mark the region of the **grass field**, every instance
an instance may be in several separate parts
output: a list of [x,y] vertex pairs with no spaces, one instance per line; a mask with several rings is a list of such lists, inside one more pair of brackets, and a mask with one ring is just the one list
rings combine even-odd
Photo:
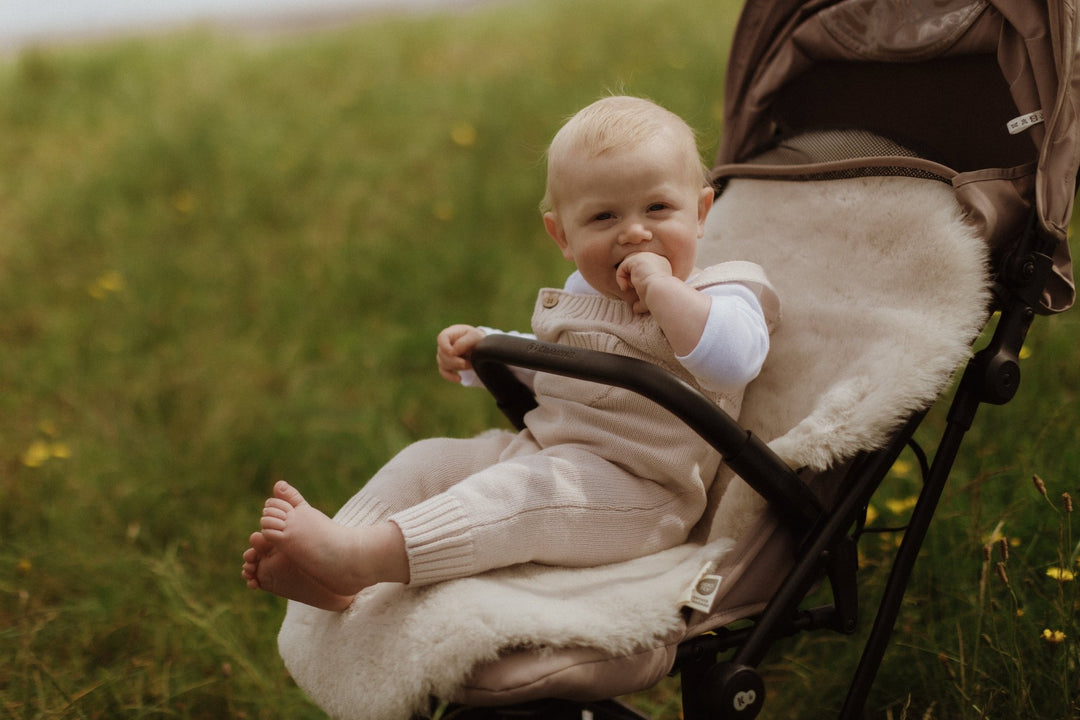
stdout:
[[[294,479],[317,506],[336,508],[397,449],[421,436],[474,434],[501,421],[485,395],[449,386],[434,372],[434,335],[451,321],[526,328],[537,286],[561,283],[569,269],[539,223],[543,147],[565,116],[610,89],[653,97],[701,129],[704,156],[714,154],[725,63],[737,2],[548,1],[499,4],[452,16],[384,18],[310,36],[247,40],[201,31],[88,46],[34,50],[0,59],[0,718],[323,718],[290,681],[275,650],[283,602],[242,587],[239,558],[273,479]],[[1080,315],[1038,321],[1027,346],[1021,395],[1012,405],[983,410],[931,532],[870,705],[874,718],[1076,718],[1078,686],[1077,532],[1060,496],[1080,491]],[[819,636],[788,640],[764,667],[771,695],[767,718],[818,718],[839,704],[858,649],[849,637]],[[902,522],[918,482],[907,464],[898,468],[877,510],[883,524]],[[886,534],[863,547],[870,601],[885,577]],[[634,701],[674,719],[673,681]],[[1046,498],[1031,483],[1034,474],[1046,481]]]

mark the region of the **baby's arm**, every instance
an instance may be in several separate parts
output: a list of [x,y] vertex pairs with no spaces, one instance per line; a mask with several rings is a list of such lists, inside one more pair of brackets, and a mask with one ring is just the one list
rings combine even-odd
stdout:
[[671,275],[670,265],[664,257],[643,251],[627,257],[619,268],[620,278],[626,277],[627,287],[633,287],[639,298],[634,307],[635,312],[651,312],[667,338],[680,362],[708,389],[716,391],[732,391],[742,387],[755,378],[760,370],[770,346],[769,330],[761,304],[753,290],[739,283],[726,283],[698,291]]
[[[486,327],[476,327],[465,325],[453,325],[443,330],[439,335],[437,341],[437,358],[440,374],[449,381],[456,382],[468,387],[484,387],[473,370],[471,361],[469,357],[473,349],[480,339],[491,333],[504,334],[535,340],[535,335],[513,331],[506,332]],[[518,380],[531,389],[535,371],[524,368],[512,367],[512,372]]]
[[485,333],[480,329],[469,325],[457,324],[446,328],[437,335],[437,362],[440,375],[447,380],[456,383],[461,382],[461,373],[472,369],[470,358],[471,353],[476,344],[484,337]]
[[761,303],[755,291],[743,284],[732,282],[709,287],[701,292],[711,301],[709,315],[699,343],[688,355],[678,355],[679,362],[696,377],[703,387],[717,392],[731,392],[743,387],[758,375],[770,349],[770,330]]
[[662,256],[649,252],[641,252],[628,255],[619,266],[617,279],[624,290],[632,288],[639,298],[632,307],[636,313],[651,313],[659,325],[675,353],[680,356],[688,355],[697,345],[701,338],[710,312],[711,303],[709,298],[673,275],[670,263]]

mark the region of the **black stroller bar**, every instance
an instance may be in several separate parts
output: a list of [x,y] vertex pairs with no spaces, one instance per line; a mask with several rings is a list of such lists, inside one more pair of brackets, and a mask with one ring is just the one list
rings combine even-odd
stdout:
[[472,352],[472,364],[480,379],[499,401],[499,406],[520,430],[524,425],[524,414],[535,405],[530,392],[513,375],[507,365],[578,378],[631,390],[657,403],[680,419],[721,453],[726,464],[767,500],[780,517],[802,536],[823,516],[823,507],[818,498],[793,470],[762,441],[740,425],[727,413],[690,385],[659,367],[639,359],[499,334],[491,334],[484,338]]

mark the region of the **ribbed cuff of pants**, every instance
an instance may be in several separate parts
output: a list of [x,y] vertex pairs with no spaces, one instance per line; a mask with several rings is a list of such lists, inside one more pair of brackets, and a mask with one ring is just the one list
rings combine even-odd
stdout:
[[440,495],[393,515],[388,519],[398,525],[405,539],[410,569],[410,585],[422,585],[475,574],[474,556],[469,525],[464,512],[458,500],[452,496]]

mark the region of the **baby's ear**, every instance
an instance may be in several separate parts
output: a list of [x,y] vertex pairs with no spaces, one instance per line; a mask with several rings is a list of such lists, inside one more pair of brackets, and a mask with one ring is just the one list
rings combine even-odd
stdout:
[[699,230],[700,235],[704,233],[704,224],[709,211],[714,201],[714,191],[712,187],[707,186],[702,189],[699,198],[698,214]]
[[544,213],[543,218],[545,229],[551,238],[557,243],[561,250],[564,257],[569,260],[573,260],[563,226],[557,215],[554,211],[549,211]]

